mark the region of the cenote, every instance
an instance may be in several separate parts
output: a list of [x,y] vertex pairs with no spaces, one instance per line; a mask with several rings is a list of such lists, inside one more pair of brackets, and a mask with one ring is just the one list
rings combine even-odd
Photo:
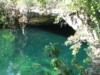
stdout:
[[[66,75],[81,75],[78,70],[75,69],[75,67],[73,67],[72,62],[73,57],[71,51],[68,46],[65,46],[64,43],[69,35],[73,35],[75,32],[71,27],[67,26],[60,28],[60,26],[58,25],[42,25],[40,26],[27,26],[25,29],[25,35],[22,34],[21,29],[12,30],[10,29],[1,29],[0,32],[0,75],[59,75],[56,70],[52,64],[52,60],[54,59],[58,59],[62,61],[64,61],[63,62],[69,70],[70,73],[66,74]],[[56,44],[58,49],[61,51],[57,57],[52,57],[48,56],[48,55],[44,50],[45,46],[50,44]],[[85,66],[87,66],[83,63],[83,59],[87,57],[86,52],[85,54],[84,47],[86,45],[83,45],[80,51],[77,56],[77,62],[82,65]],[[65,75],[65,74],[61,74],[61,75]]]

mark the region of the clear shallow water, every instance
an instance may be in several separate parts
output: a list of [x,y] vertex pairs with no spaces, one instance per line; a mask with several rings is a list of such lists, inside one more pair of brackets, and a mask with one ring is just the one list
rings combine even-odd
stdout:
[[[58,58],[63,61],[67,65],[71,68],[71,61],[73,56],[71,54],[71,49],[70,51],[68,46],[67,48],[64,44],[65,40],[66,42],[67,37],[63,37],[63,36],[52,33],[36,28],[26,28],[25,33],[25,35],[22,35],[21,30],[16,30],[12,35],[12,32],[9,30],[8,29],[4,30],[0,30],[0,36],[1,34],[0,39],[0,75],[48,75],[50,74],[45,74],[44,71],[52,72],[52,74],[50,75],[56,75],[56,74],[53,69],[51,65],[50,67],[51,58],[46,55],[44,51],[44,47],[50,43],[57,43],[60,50],[60,54]],[[86,56],[86,55],[82,48],[80,52],[77,56],[77,60],[83,65],[85,64],[82,64],[82,58],[83,60]],[[77,74],[78,73],[74,74],[77,75]]]

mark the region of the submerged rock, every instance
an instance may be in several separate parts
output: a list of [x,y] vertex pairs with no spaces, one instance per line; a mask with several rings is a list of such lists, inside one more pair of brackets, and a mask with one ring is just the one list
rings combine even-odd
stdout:
[[56,58],[55,58],[51,60],[51,64],[54,68],[54,70],[56,70],[58,74],[59,75],[70,75],[70,72],[68,68],[64,62]]
[[15,75],[13,69],[13,63],[11,62],[10,61],[7,69],[7,75]]

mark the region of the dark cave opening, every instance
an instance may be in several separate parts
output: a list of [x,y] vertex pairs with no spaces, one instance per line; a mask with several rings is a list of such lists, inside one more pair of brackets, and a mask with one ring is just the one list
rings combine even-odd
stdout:
[[71,27],[68,25],[67,24],[62,26],[62,28],[60,24],[46,23],[38,25],[30,25],[32,26],[28,25],[27,26],[26,28],[33,28],[31,27],[36,28],[38,28],[47,32],[50,32],[55,34],[60,35],[64,37],[68,37],[75,34],[75,30]]

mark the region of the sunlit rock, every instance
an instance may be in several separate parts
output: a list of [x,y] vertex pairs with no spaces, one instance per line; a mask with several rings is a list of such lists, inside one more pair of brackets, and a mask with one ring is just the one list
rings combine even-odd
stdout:
[[78,29],[81,24],[82,26],[82,21],[79,19],[77,15],[71,15],[73,16],[68,15],[64,17],[63,17],[66,22],[74,29],[77,30]]
[[14,75],[13,68],[13,63],[11,62],[10,61],[7,69],[7,75]]

